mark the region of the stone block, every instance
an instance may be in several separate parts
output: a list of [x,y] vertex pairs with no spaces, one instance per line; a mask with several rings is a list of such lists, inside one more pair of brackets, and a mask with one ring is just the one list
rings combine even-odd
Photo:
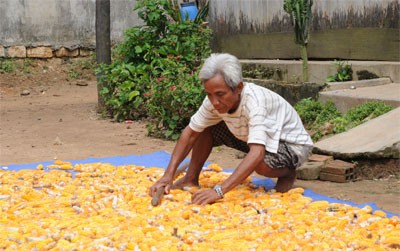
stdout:
[[325,163],[323,162],[306,162],[301,166],[296,169],[296,171],[297,179],[304,180],[315,180],[319,178],[319,175],[321,170]]
[[311,154],[313,155],[309,156],[308,161],[321,162],[327,163],[325,162],[332,160],[333,160],[333,156],[325,155],[315,154]]
[[5,57],[5,48],[4,47],[0,45],[0,57]]
[[63,47],[55,51],[55,56],[58,57],[75,57],[79,56],[79,49],[69,50],[67,48]]
[[12,46],[7,49],[7,56],[11,58],[25,58],[27,55],[26,47],[24,46]]
[[93,51],[85,49],[81,49],[83,48],[79,49],[79,55],[85,57],[85,56],[89,56],[93,54]]
[[51,48],[51,47],[42,46],[40,47],[28,48],[27,51],[27,57],[34,58],[52,58],[53,56],[53,52]]

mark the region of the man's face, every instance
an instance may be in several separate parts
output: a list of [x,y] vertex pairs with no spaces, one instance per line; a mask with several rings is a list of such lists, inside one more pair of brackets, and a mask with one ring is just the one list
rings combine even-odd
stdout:
[[243,88],[243,84],[242,82],[233,90],[227,85],[221,75],[216,75],[215,77],[208,80],[203,83],[204,88],[207,95],[214,108],[220,113],[232,113],[236,110],[240,103],[240,95]]

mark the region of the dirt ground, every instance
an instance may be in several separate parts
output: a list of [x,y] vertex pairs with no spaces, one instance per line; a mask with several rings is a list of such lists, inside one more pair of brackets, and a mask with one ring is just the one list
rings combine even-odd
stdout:
[[[148,137],[145,122],[117,123],[100,117],[97,113],[97,89],[95,76],[88,69],[88,59],[52,59],[50,60],[33,60],[24,65],[21,60],[13,62],[18,66],[14,73],[0,73],[0,166],[47,161],[56,159],[67,160],[77,160],[92,157],[101,157],[137,155],[160,151],[173,152],[174,142]],[[317,193],[344,200],[349,200],[356,203],[368,203],[373,202],[383,209],[393,213],[400,214],[400,182],[398,175],[386,175],[373,179],[361,179],[355,182],[343,183],[337,183],[322,181],[296,181],[295,186],[311,189]],[[234,168],[241,160],[237,155],[236,151],[223,147],[214,150],[209,159],[225,168]],[[383,163],[380,167],[384,167],[387,163]]]

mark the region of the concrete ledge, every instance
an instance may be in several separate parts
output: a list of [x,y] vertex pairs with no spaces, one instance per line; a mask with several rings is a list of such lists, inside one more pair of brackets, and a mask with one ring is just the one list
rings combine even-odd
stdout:
[[351,89],[363,87],[379,86],[380,85],[388,84],[392,83],[392,82],[390,78],[376,78],[378,79],[360,80],[356,81],[336,82],[332,82],[326,83],[326,85],[324,91],[340,90],[345,89]]
[[[352,66],[353,72],[353,79],[358,80],[355,72],[362,70],[367,70],[377,75],[382,78],[390,78],[392,82],[400,83],[400,62],[396,61],[352,61],[350,59],[347,63]],[[290,82],[302,82],[302,61],[298,60],[265,60],[243,59],[239,61],[243,64],[254,64],[272,68],[279,68],[282,73],[282,79],[275,79]],[[334,75],[337,71],[336,67],[333,63],[333,61],[314,61],[312,60],[308,62],[309,74],[309,82],[324,84],[328,76]]]
[[345,112],[351,108],[362,104],[371,101],[381,101],[386,104],[395,107],[400,107],[400,83],[391,83],[389,84],[379,85],[375,86],[359,88],[351,89],[341,89],[337,90],[320,92],[318,100],[322,102],[332,101],[340,112]]

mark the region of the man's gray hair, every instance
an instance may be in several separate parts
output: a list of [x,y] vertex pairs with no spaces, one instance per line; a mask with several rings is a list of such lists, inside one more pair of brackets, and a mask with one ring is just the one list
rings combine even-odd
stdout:
[[234,56],[230,54],[226,53],[213,53],[206,59],[199,73],[199,77],[203,82],[208,80],[214,77],[219,74],[223,77],[226,83],[232,90],[235,89],[238,84],[243,81],[242,76],[242,68],[240,63],[238,59]]

